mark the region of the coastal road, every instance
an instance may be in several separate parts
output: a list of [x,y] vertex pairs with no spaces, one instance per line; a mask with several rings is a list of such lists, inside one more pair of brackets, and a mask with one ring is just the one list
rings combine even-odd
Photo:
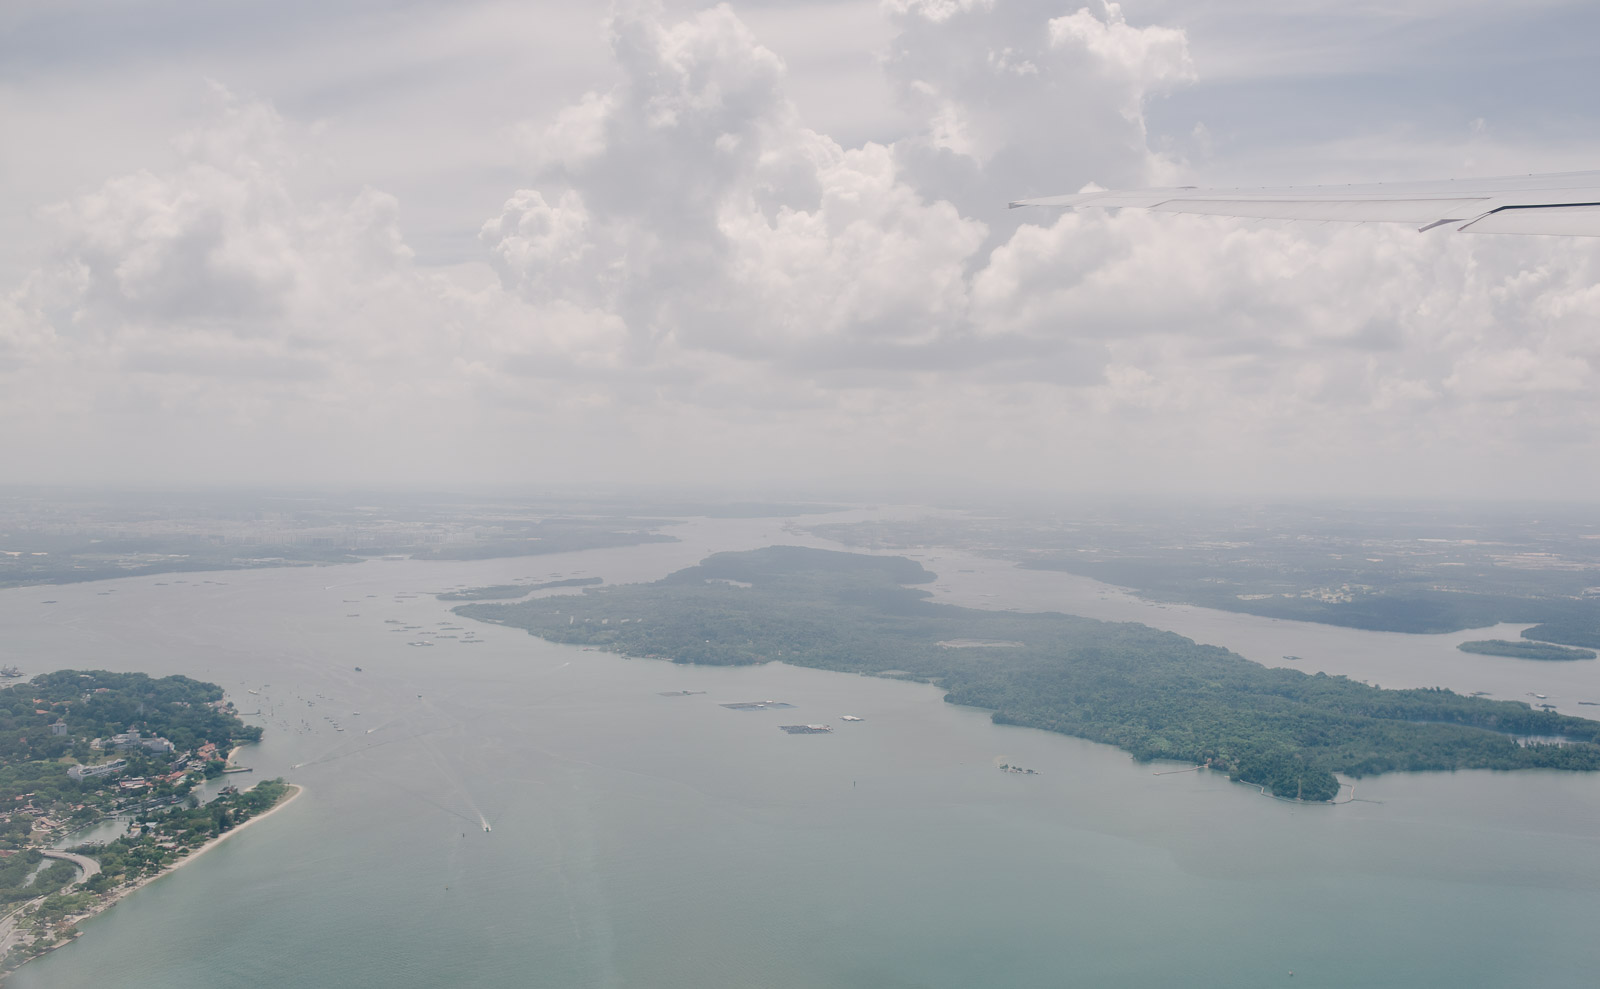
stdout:
[[[62,860],[71,862],[81,870],[81,875],[72,885],[81,884],[101,871],[99,863],[88,857],[68,852],[53,850],[41,850],[43,855],[47,858]],[[17,922],[22,911],[34,903],[39,902],[37,898],[18,905],[0,920],[0,955],[2,955],[17,942]]]
[[16,923],[21,913],[32,901],[25,901],[0,919],[0,956],[11,949],[17,940],[17,928]]
[[101,868],[98,862],[88,857],[73,853],[55,850],[41,850],[44,857],[72,862],[82,870],[80,877],[75,881],[74,885],[82,883],[100,873]]

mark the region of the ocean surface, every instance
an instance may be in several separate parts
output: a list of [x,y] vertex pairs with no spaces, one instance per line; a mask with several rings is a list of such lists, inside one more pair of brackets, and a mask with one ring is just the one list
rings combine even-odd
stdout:
[[[947,705],[931,686],[772,665],[737,669],[687,667],[544,643],[519,631],[457,620],[432,594],[454,586],[590,575],[617,582],[653,579],[718,550],[805,541],[776,520],[698,520],[678,528],[680,543],[506,560],[459,562],[378,561],[348,566],[179,575],[0,591],[0,660],[34,671],[71,666],[185,674],[220,683],[268,734],[238,761],[308,788],[291,806],[85,923],[81,940],[17,972],[17,988],[97,986],[215,989],[269,985],[367,987],[1117,987],[1594,986],[1600,969],[1600,776],[1552,772],[1401,774],[1360,781],[1354,803],[1299,806],[1176,764],[1138,765],[1119,750],[1049,733],[992,725],[984,712]],[[1412,636],[1337,629],[1148,603],[1095,582],[930,549],[919,559],[941,575],[935,599],[983,607],[1048,608],[1167,627],[1265,662],[1339,672],[1391,686],[1435,684],[1517,698],[1543,692],[1567,714],[1594,713],[1576,701],[1600,698],[1600,663],[1542,663],[1459,654],[1453,644],[1486,635]],[[832,735],[789,736],[776,727],[797,722],[831,722]],[[770,698],[794,708],[735,712],[720,704]],[[1037,769],[1037,777],[999,772],[1001,761]]]

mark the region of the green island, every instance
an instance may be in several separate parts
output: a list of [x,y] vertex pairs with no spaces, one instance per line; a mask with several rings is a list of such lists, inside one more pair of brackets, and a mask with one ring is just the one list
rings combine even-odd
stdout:
[[436,595],[437,599],[443,601],[473,601],[514,599],[524,597],[537,591],[559,588],[595,586],[603,583],[603,578],[595,577],[562,579],[532,584],[510,584],[492,585],[445,592]]
[[[154,678],[142,673],[60,670],[0,689],[0,971],[7,971],[77,935],[76,923],[165,871],[190,852],[286,799],[296,789],[282,780],[265,781],[245,791],[225,786],[215,800],[201,804],[195,788],[227,771],[227,755],[236,744],[260,740],[261,728],[243,724],[219,686],[182,676]],[[128,832],[109,843],[74,847],[69,861],[56,847],[71,833],[117,815],[130,821]]]
[[1591,602],[1591,612],[1567,615],[1560,618],[1546,621],[1523,631],[1520,635],[1526,639],[1594,649],[1600,649],[1600,615],[1593,614]]
[[1594,660],[1598,654],[1591,649],[1575,648],[1535,641],[1489,640],[1478,640],[1460,643],[1457,648],[1461,651],[1470,653],[1524,659],[1554,661]]
[[[683,663],[746,664],[780,661],[807,667],[902,677],[938,684],[949,702],[989,709],[995,722],[1040,728],[1119,746],[1141,761],[1168,759],[1208,766],[1286,798],[1331,801],[1340,789],[1335,772],[1359,777],[1388,772],[1474,768],[1600,770],[1600,722],[1531,709],[1527,704],[1462,696],[1442,688],[1385,690],[1343,677],[1264,667],[1224,649],[1134,623],[1112,623],[1055,613],[994,612],[933,603],[915,586],[935,576],[910,559],[773,546],[763,550],[719,554],[653,583],[588,589],[581,595],[506,604],[469,604],[454,609],[461,616],[517,627],[549,640]],[[1004,644],[953,649],[939,646],[952,641]],[[1562,738],[1562,744],[1529,741],[1534,738]]]

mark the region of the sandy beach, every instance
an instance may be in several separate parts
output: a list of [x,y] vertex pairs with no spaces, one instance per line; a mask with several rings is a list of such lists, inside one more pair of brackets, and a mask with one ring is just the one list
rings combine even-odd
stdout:
[[[296,784],[288,784],[288,790],[283,798],[268,810],[253,817],[241,824],[195,848],[187,854],[156,874],[117,888],[105,894],[87,911],[66,917],[62,923],[74,926],[103,912],[121,899],[185,866],[207,851],[273,815],[293,802],[304,790],[303,786]],[[3,982],[8,973],[0,974],[0,982]],[[81,929],[71,940],[82,934]]]
[[132,884],[122,887],[108,894],[102,901],[85,913],[68,918],[74,924],[102,912],[113,903],[145,886],[162,878],[197,859],[200,855],[275,814],[290,804],[303,792],[304,788],[297,784],[288,784],[289,792],[273,807],[199,846],[155,875],[143,878]]

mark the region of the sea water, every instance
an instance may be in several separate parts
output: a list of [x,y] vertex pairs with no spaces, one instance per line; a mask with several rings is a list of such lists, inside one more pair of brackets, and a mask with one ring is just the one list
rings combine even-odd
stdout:
[[[1600,960],[1592,919],[1600,915],[1600,776],[1548,772],[1400,774],[1360,781],[1356,802],[1331,807],[1273,800],[1213,773],[1136,763],[1115,748],[990,722],[984,712],[952,706],[931,686],[788,667],[694,668],[549,644],[512,629],[458,620],[431,593],[448,587],[580,575],[649,580],[719,549],[804,541],[769,519],[687,524],[682,543],[469,563],[403,561],[160,577],[0,592],[0,658],[30,671],[67,667],[182,673],[220,683],[268,734],[238,757],[259,778],[282,775],[308,788],[292,805],[83,924],[85,937],[14,975],[16,987],[444,986],[657,987],[1278,986],[1589,986]],[[1270,660],[1293,652],[1315,667],[1381,662],[1380,682],[1482,682],[1511,695],[1517,676],[1454,651],[1449,637],[1387,636],[1114,600],[1104,587],[999,567],[958,577],[946,553],[935,598],[1001,606],[1145,609],[1147,620]],[[386,618],[432,630],[460,624],[484,644],[438,639],[430,648]],[[829,735],[788,736],[780,723],[832,723]],[[785,700],[793,709],[730,711],[723,702]],[[1037,769],[1034,777],[999,772],[1001,762]]]

